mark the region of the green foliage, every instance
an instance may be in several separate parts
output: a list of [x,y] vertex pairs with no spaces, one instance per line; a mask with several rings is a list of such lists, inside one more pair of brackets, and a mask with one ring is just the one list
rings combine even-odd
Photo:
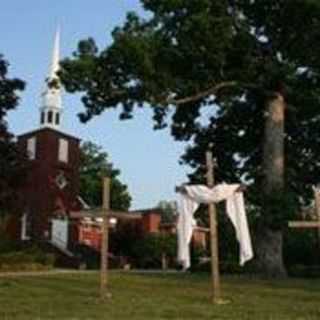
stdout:
[[194,270],[192,271],[197,270],[197,265],[198,267],[200,263],[201,265],[201,258],[208,258],[209,254],[209,252],[201,247],[200,246],[196,246],[192,244],[191,247],[191,253],[190,251],[191,259],[191,269]]
[[265,195],[262,199],[262,208],[267,214],[260,218],[260,223],[263,223],[267,225],[271,228],[275,230],[280,229],[287,228],[288,221],[294,217],[297,210],[298,205],[297,204],[297,200],[292,193],[288,192],[274,192],[273,194]]
[[19,101],[19,91],[24,90],[24,84],[21,80],[13,78],[13,79],[7,77],[8,69],[8,63],[4,60],[2,55],[0,53],[0,215],[19,211],[23,206],[23,199],[17,190],[22,184],[25,178],[26,170],[26,159],[24,154],[22,154],[17,145],[12,134],[8,130],[8,125],[6,121],[6,118],[8,111],[15,109]]
[[305,230],[301,229],[293,230],[291,229],[286,231],[284,240],[284,256],[285,264],[291,269],[298,266],[318,266],[318,268],[320,264],[319,253],[319,246],[318,235],[316,230]]
[[[320,39],[320,1],[308,0],[218,0],[140,0],[144,7],[150,14],[144,19],[133,13],[129,13],[124,24],[114,30],[112,43],[100,52],[92,40],[81,43],[75,56],[63,62],[60,76],[67,90],[82,93],[85,110],[81,115],[81,120],[86,121],[106,110],[113,108],[122,108],[121,119],[131,118],[136,107],[150,107],[154,112],[155,128],[162,128],[170,122],[172,134],[176,140],[191,141],[182,159],[182,163],[187,164],[194,170],[190,177],[191,182],[203,182],[205,170],[205,153],[210,145],[218,164],[215,174],[216,182],[242,181],[249,186],[246,198],[247,205],[254,214],[253,221],[266,229],[279,229],[304,205],[310,203],[312,195],[311,185],[319,183],[320,169],[320,119],[319,115],[320,87],[320,47],[314,46]],[[285,109],[284,134],[270,142],[279,152],[285,163],[278,194],[265,195],[266,180],[272,181],[272,170],[265,165],[268,161],[275,167],[278,159],[266,154],[266,134],[274,135],[274,130],[265,133],[266,107],[275,96],[283,98]],[[285,155],[280,146],[285,141]],[[258,259],[264,260],[266,255],[257,255]],[[278,265],[278,272],[283,273],[283,267]],[[266,270],[270,261],[265,261]],[[281,255],[281,247],[276,253]]]
[[14,241],[5,237],[2,235],[0,238],[0,255],[3,254],[11,252],[16,251],[20,248],[20,244],[16,241]]
[[160,209],[161,215],[161,222],[164,223],[172,223],[176,221],[177,214],[176,209],[176,205],[174,202],[164,201],[160,201],[157,206],[158,209]]
[[53,268],[55,260],[54,255],[46,253],[37,247],[33,246],[22,249],[20,244],[19,250],[17,244],[16,246],[17,251],[12,251],[13,246],[2,247],[2,251],[0,253],[0,271],[32,271],[48,269]]
[[318,230],[304,229],[288,229],[284,234],[284,246],[283,250],[284,254],[284,260],[288,270],[288,273],[290,276],[308,278],[319,278],[320,274],[319,239]]
[[19,97],[18,92],[24,90],[24,83],[20,80],[15,78],[11,79],[7,77],[8,69],[8,62],[4,60],[3,56],[0,53],[0,93],[1,91],[0,100],[0,121],[2,125],[5,125],[5,117],[7,116],[7,112],[11,110],[15,109],[19,101]]
[[141,224],[137,223],[127,222],[119,220],[115,231],[111,231],[110,236],[110,251],[117,256],[132,257],[134,256],[134,248],[137,242],[143,239],[144,236]]
[[130,207],[131,199],[127,189],[127,186],[119,180],[120,170],[114,168],[112,164],[108,159],[108,154],[102,151],[102,148],[91,142],[84,142],[81,147],[80,170],[80,193],[81,195],[89,205],[94,207],[101,206],[102,202],[102,177],[107,176],[111,177],[111,208],[115,210],[126,210]]
[[[319,138],[320,122],[319,114],[320,50],[314,47],[320,36],[320,6],[317,1],[307,0],[288,1],[284,0],[252,1],[248,0],[192,0],[188,1],[166,0],[140,0],[144,7],[150,14],[145,20],[134,13],[129,13],[123,26],[114,29],[112,44],[100,52],[92,39],[81,41],[74,57],[63,61],[60,76],[68,92],[84,92],[83,101],[86,110],[81,114],[81,120],[86,121],[107,109],[122,107],[121,119],[131,118],[135,107],[150,106],[154,111],[155,128],[165,127],[170,106],[175,106],[171,124],[172,135],[178,140],[192,141],[182,160],[194,169],[194,174],[189,177],[193,181],[203,181],[205,154],[209,144],[213,142],[213,150],[219,165],[216,171],[216,181],[244,181],[249,184],[248,201],[261,215],[272,214],[273,210],[261,211],[260,195],[263,183],[262,153],[264,137],[265,103],[276,91],[285,98],[287,109],[285,132],[286,154],[286,189],[294,193],[295,203],[309,203],[312,195],[310,185],[318,183],[320,164],[317,160],[320,155],[320,142]],[[276,208],[275,219],[268,217],[268,222],[272,228],[281,225],[280,211]],[[284,200],[274,206],[282,209]]]
[[124,257],[134,266],[140,268],[161,268],[161,262],[162,254],[165,254],[168,260],[172,262],[176,256],[176,252],[177,244],[175,235],[153,234],[145,234],[142,229],[141,224],[137,223],[137,224],[130,222],[121,222],[117,225],[117,229],[115,232],[111,232],[110,237],[110,251],[116,256],[120,256]]
[[173,235],[151,234],[147,234],[142,238],[137,241],[134,245],[133,250],[133,255],[134,261],[136,266],[142,268],[161,268],[161,258],[164,253],[168,259],[172,259],[176,257],[176,246],[177,248],[176,237]]
[[[86,245],[81,244],[75,245],[72,251],[74,252],[75,256],[79,259],[80,263],[79,264],[81,269],[99,269],[100,265],[100,253],[90,247]],[[111,268],[110,264],[109,262],[109,267]]]

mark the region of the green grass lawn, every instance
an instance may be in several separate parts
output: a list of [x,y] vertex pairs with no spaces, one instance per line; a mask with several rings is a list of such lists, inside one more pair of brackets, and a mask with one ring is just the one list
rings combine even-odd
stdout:
[[234,278],[229,277],[223,278],[223,296],[231,301],[231,304],[214,306],[209,302],[210,290],[210,282],[208,277],[204,275],[173,274],[163,275],[143,275],[119,273],[115,272],[110,275],[110,289],[112,293],[112,298],[104,303],[98,300],[98,273],[89,274],[48,276],[8,279],[0,279],[0,320],[25,319],[57,319],[61,320],[94,319],[127,319],[131,320],[158,319],[265,319],[273,320],[280,319],[296,320],[311,319],[320,319],[320,280],[302,280],[268,281]]

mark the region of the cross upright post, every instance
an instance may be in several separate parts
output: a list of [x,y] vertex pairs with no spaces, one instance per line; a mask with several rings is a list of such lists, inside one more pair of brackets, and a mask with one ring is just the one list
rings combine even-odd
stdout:
[[110,209],[110,178],[104,176],[102,183],[103,183],[102,200],[102,216],[103,220],[102,227],[101,255],[100,283],[100,297],[103,299],[109,295],[108,290],[108,251],[109,247],[108,234],[108,212]]
[[[221,299],[220,282],[219,261],[218,238],[218,228],[217,219],[216,208],[214,203],[210,203],[208,206],[210,225],[210,232],[211,254],[211,266],[212,288],[212,301],[214,304],[218,303]],[[213,159],[211,150],[206,151],[207,180],[207,184],[210,189],[214,186],[214,169],[215,163]]]
[[[314,187],[313,190],[314,190],[315,206],[315,210],[318,223],[320,224],[320,190],[316,187]],[[317,231],[318,235],[318,242],[320,248],[320,227]]]
[[314,204],[315,202],[315,219],[311,220],[289,221],[288,224],[289,228],[306,229],[315,229],[317,230],[318,242],[320,248],[320,191],[317,187],[313,187],[314,195],[315,199]]

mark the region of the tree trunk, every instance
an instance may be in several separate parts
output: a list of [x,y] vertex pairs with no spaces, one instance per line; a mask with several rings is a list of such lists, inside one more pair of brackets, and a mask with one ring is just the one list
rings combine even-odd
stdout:
[[264,183],[264,193],[268,195],[273,192],[283,191],[284,187],[284,132],[285,102],[283,96],[278,92],[267,101],[266,107],[265,132],[264,138],[263,157]]
[[263,226],[258,229],[256,240],[256,261],[257,271],[263,275],[268,277],[277,278],[283,278],[287,275],[285,267],[284,268],[282,249],[283,239],[282,230],[273,230],[265,226]]
[[[267,197],[274,193],[282,193],[284,189],[284,133],[285,103],[284,98],[280,93],[276,93],[267,100],[265,118],[265,131],[263,151],[263,167],[264,181],[262,189],[265,197]],[[283,239],[281,230],[273,230],[268,225],[264,224],[262,219],[258,229],[258,235],[256,239],[256,245],[257,265],[259,269],[264,275],[274,277],[282,277],[286,275],[286,271],[284,266],[283,259],[282,245]],[[263,215],[273,215],[272,211],[266,202],[263,208]]]
[[167,270],[167,264],[168,266],[167,261],[167,257],[165,253],[163,252],[161,255],[161,260],[162,270]]

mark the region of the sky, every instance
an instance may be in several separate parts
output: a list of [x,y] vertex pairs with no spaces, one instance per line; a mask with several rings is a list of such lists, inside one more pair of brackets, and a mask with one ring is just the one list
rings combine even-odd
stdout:
[[[0,19],[0,51],[10,63],[9,77],[18,77],[26,81],[27,86],[21,97],[21,103],[17,109],[9,113],[8,121],[10,130],[17,135],[39,128],[39,117],[40,95],[44,87],[44,81],[49,69],[55,31],[59,24],[61,32],[61,53],[62,57],[70,56],[75,50],[79,40],[91,37],[95,39],[99,47],[103,48],[111,42],[111,32],[116,25],[123,24],[127,11],[135,11],[145,15],[138,0],[27,0],[3,0],[1,4]],[[62,131],[77,136],[83,141],[91,141],[101,146],[108,154],[115,167],[121,170],[120,180],[126,183],[133,199],[131,209],[138,209],[149,208],[156,206],[160,200],[175,200],[176,196],[174,190],[175,186],[187,181],[188,167],[179,165],[179,159],[185,147],[183,143],[174,141],[168,129],[159,131],[153,131],[152,115],[148,109],[144,108],[137,111],[133,120],[125,121],[119,121],[117,110],[106,112],[85,124],[81,124],[76,116],[83,108],[79,98],[65,93],[63,98],[64,110],[62,121]]]

